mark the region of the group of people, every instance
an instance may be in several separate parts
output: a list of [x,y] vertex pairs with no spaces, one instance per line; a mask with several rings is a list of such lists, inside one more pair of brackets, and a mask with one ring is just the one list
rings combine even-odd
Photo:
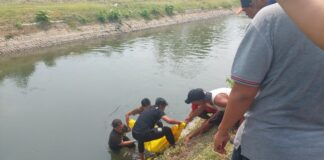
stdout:
[[[165,136],[171,147],[175,145],[175,139],[170,127],[162,125],[161,119],[169,124],[181,124],[182,122],[178,120],[168,117],[163,110],[168,106],[168,102],[163,98],[160,97],[155,100],[155,104],[153,106],[148,98],[141,99],[141,105],[133,110],[126,113],[125,115],[126,125],[119,119],[114,119],[112,123],[113,130],[111,131],[108,144],[112,151],[118,151],[124,147],[135,147],[135,143],[137,140],[138,150],[140,155],[140,159],[144,159],[144,143],[150,141],[160,138]],[[192,138],[209,130],[212,126],[219,125],[222,119],[231,89],[229,88],[219,88],[206,93],[202,88],[197,88],[189,91],[187,98],[184,103],[190,104],[191,102],[192,110],[184,121],[188,123],[198,116],[205,120],[199,128],[186,136],[185,143],[188,143]],[[132,129],[132,136],[136,141],[130,139],[124,134],[131,130],[129,126],[130,118],[131,115],[138,115],[139,115]]]
[[[198,116],[206,120],[200,127],[185,138],[186,144],[194,137],[205,132],[214,125],[219,126],[214,138],[214,151],[222,154],[226,152],[225,147],[229,139],[229,129],[241,123],[235,137],[232,160],[269,160],[306,159],[319,160],[324,157],[324,120],[323,116],[324,110],[324,69],[324,52],[321,48],[323,43],[322,37],[314,36],[313,31],[309,31],[309,24],[305,27],[304,22],[313,22],[309,19],[304,20],[295,16],[299,14],[294,9],[290,10],[288,4],[294,3],[289,0],[279,0],[279,4],[268,5],[273,3],[267,0],[241,0],[242,9],[252,20],[238,49],[232,66],[231,77],[234,81],[233,89],[222,88],[206,92],[199,88],[189,91],[188,96],[185,102],[192,105],[192,110],[184,121],[188,123]],[[160,123],[161,119],[171,124],[179,124],[180,121],[167,117],[164,112],[165,108],[168,104],[163,98],[157,98],[155,105],[151,106],[148,99],[143,99],[141,107],[125,114],[127,123],[130,115],[140,114],[132,131],[132,135],[137,140],[141,159],[144,159],[143,153],[144,149],[143,143],[166,135],[169,144],[174,145],[174,140],[170,127],[163,127]],[[130,130],[118,120],[118,125],[112,124],[114,128],[111,135],[115,136],[113,132],[124,133]],[[120,135],[118,145],[134,147],[134,141]],[[323,7],[323,5],[316,6],[310,5],[306,9]],[[296,0],[298,3],[294,7],[308,2]],[[323,28],[317,28],[322,36]],[[310,0],[309,3],[316,4],[316,0]],[[306,12],[306,17],[313,14]],[[320,23],[313,24],[321,27]]]

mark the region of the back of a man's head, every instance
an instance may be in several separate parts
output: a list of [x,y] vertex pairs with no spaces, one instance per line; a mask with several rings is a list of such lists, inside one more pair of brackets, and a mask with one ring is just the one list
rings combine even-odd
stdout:
[[152,105],[151,104],[150,100],[147,98],[145,98],[141,100],[141,105],[145,107]]
[[168,104],[166,100],[164,98],[158,97],[155,102],[155,105],[159,107],[162,106],[167,106]]

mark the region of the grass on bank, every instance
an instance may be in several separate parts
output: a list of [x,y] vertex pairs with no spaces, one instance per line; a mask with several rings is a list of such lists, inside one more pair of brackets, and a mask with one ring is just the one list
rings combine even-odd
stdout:
[[0,26],[21,26],[16,24],[35,23],[36,21],[36,14],[40,12],[45,12],[50,21],[62,21],[68,24],[69,23],[84,24],[101,22],[118,21],[122,19],[135,18],[142,18],[146,19],[157,18],[161,16],[171,16],[175,13],[181,13],[187,10],[201,9],[204,10],[222,8],[230,8],[239,4],[238,0],[185,0],[187,1],[179,0],[102,0],[30,0],[0,0]]
[[[190,143],[186,146],[183,142],[183,138],[178,141],[176,147],[174,148],[169,148],[160,155],[157,157],[153,159],[157,160],[176,160],[174,159],[183,160],[230,160],[234,145],[230,142],[226,145],[226,149],[227,153],[223,155],[217,153],[213,151],[213,137],[216,132],[217,127],[213,127],[213,129],[212,129],[206,133],[192,139]],[[194,128],[190,129],[191,131],[197,128],[202,122],[203,121],[198,119],[194,119],[196,120]],[[235,135],[232,131],[231,136],[232,141]]]

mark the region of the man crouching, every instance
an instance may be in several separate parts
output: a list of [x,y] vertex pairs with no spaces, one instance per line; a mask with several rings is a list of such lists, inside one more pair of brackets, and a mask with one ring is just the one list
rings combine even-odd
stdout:
[[181,124],[181,122],[177,120],[168,117],[164,112],[165,109],[168,104],[166,100],[162,98],[157,98],[154,106],[146,110],[140,115],[136,121],[133,129],[132,132],[133,137],[138,141],[138,148],[141,160],[144,160],[144,142],[146,142],[160,138],[164,136],[166,136],[166,138],[170,145],[173,146],[175,145],[175,139],[170,127],[165,127],[167,126],[162,127],[161,125],[157,128],[153,127],[162,119],[168,123],[171,124]]

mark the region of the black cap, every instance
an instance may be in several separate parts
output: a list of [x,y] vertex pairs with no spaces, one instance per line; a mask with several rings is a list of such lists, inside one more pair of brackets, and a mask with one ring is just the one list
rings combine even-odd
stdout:
[[206,95],[203,89],[199,88],[195,89],[193,89],[189,91],[187,98],[184,102],[188,104],[193,102],[194,101],[204,100],[206,96]]
[[162,106],[167,106],[168,104],[166,100],[164,98],[158,97],[155,102],[155,105],[157,106],[164,105]]
[[119,119],[114,119],[112,122],[112,127],[115,128],[116,128],[122,124],[122,121]]

